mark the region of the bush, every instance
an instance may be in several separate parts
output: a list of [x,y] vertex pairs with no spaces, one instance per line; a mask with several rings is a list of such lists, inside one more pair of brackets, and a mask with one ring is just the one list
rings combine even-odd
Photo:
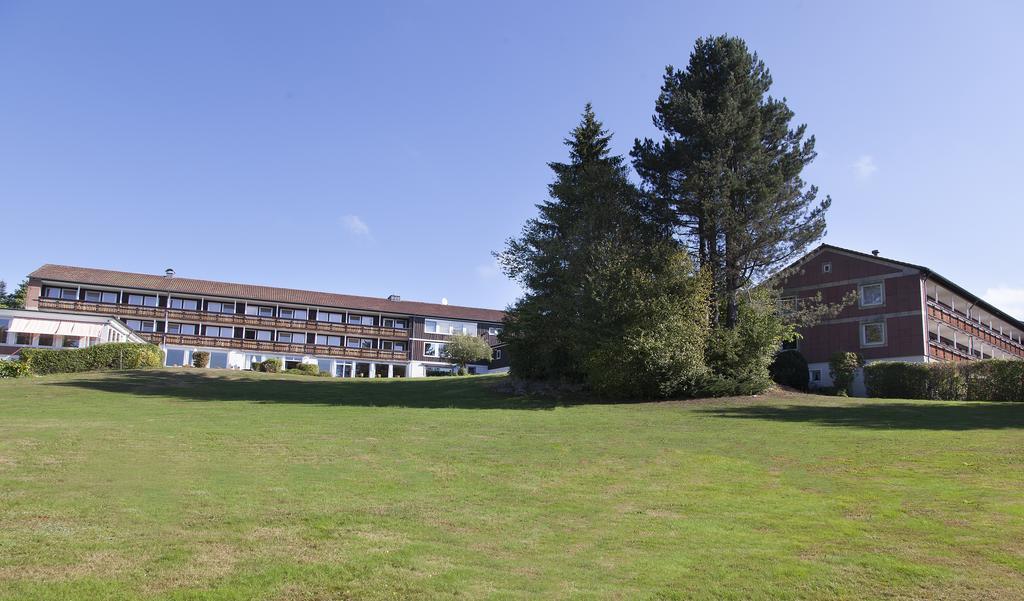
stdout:
[[47,349],[25,348],[21,352],[24,362],[31,373],[37,374],[70,373],[110,369],[132,369],[162,367],[164,360],[163,352],[156,345],[141,343],[108,343],[77,349]]
[[863,363],[861,358],[857,353],[849,352],[838,352],[833,355],[829,362],[830,374],[838,396],[848,396],[850,391],[850,387],[854,380],[858,368],[862,367]]
[[285,373],[294,374],[313,376],[319,375],[320,371],[317,364],[300,363],[295,367],[287,369]]
[[0,362],[0,378],[15,378],[29,375],[30,371],[27,363],[20,360],[4,360]]
[[1002,360],[984,360],[982,361],[935,363],[921,364],[890,362],[872,363],[864,368],[865,378],[869,396],[881,398],[895,398],[945,400],[1006,401],[1024,401],[1024,361]]
[[930,370],[926,363],[882,362],[875,362],[864,367],[864,378],[868,396],[878,398],[930,399],[929,388]]
[[194,351],[192,354],[192,363],[193,367],[200,368],[207,368],[209,364],[210,358],[210,353],[205,351]]
[[776,383],[794,388],[798,390],[807,391],[809,384],[809,374],[808,363],[802,354],[796,350],[783,350],[777,353],[769,369],[772,378]]
[[277,373],[281,371],[282,365],[281,360],[277,359],[268,359],[258,364],[259,366],[259,371],[269,373]]

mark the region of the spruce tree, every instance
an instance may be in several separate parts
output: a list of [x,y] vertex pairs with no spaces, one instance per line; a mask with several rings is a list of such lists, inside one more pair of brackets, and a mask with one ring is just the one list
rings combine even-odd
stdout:
[[661,141],[637,140],[630,155],[652,201],[663,210],[666,226],[677,228],[701,268],[711,274],[713,286],[711,317],[717,324],[720,308],[724,307],[725,328],[735,328],[740,314],[740,290],[798,256],[825,233],[825,214],[831,199],[817,200],[818,189],[801,179],[801,170],[815,159],[814,136],[806,137],[806,125],[789,126],[794,115],[785,102],[768,95],[772,80],[766,65],[737,37],[719,36],[697,40],[686,69],[667,68],[655,109],[654,123],[664,134]]

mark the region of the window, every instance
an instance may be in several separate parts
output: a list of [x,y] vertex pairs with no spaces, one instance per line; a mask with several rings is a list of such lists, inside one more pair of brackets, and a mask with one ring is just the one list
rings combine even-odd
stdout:
[[273,332],[269,330],[258,330],[246,329],[244,333],[244,338],[250,340],[269,341],[273,341]]
[[343,323],[344,321],[342,313],[329,312],[323,311],[318,311],[317,313],[316,320],[318,321],[334,323]]
[[15,344],[20,345],[31,345],[32,341],[32,335],[28,333],[18,332],[16,335]]
[[348,324],[354,324],[368,326],[374,326],[374,318],[371,316],[359,315],[353,314],[349,314],[348,319]]
[[299,309],[281,308],[279,312],[279,316],[284,319],[301,320],[308,320],[308,312],[303,309]]
[[824,262],[822,265],[822,272],[827,274],[832,272],[832,266],[831,262]]
[[232,302],[225,302],[209,301],[206,309],[210,312],[214,313],[235,314],[235,304]]
[[196,324],[168,323],[168,333],[175,334],[192,335],[196,335],[198,330]]
[[859,299],[861,307],[865,307],[880,306],[884,304],[884,285],[881,283],[873,283],[869,284],[863,284],[859,286]]
[[264,317],[274,317],[274,308],[267,306],[247,305],[245,309],[245,314],[250,315]]
[[54,346],[54,336],[51,334],[40,334],[37,341],[38,346],[50,347]]
[[886,325],[884,321],[879,321],[875,322],[866,322],[861,324],[861,344],[866,347],[875,346],[884,346],[886,343]]
[[46,298],[66,300],[77,300],[77,290],[73,288],[66,288],[48,287],[44,289],[44,297]]
[[134,294],[128,294],[128,305],[156,307],[158,304],[158,300],[157,296]]
[[93,291],[85,291],[85,300],[89,302],[117,304],[118,300],[118,294],[115,292]]
[[401,341],[381,341],[381,348],[385,350],[402,351],[406,351],[406,343]]
[[191,299],[171,298],[169,301],[169,307],[173,309],[192,310],[198,310],[199,306],[199,301],[196,299]]
[[232,338],[234,335],[234,331],[233,327],[227,326],[204,326],[206,336],[225,338]]
[[477,324],[468,322],[462,322],[435,320],[425,320],[425,333],[448,334],[459,334],[477,336]]
[[226,369],[228,366],[228,353],[224,352],[211,352],[209,367],[213,369]]
[[166,354],[166,366],[170,367],[173,366],[185,366],[185,351],[182,349],[167,349]]
[[502,329],[498,327],[489,327],[488,330],[488,335],[493,336],[497,336],[501,334],[502,333]]
[[818,369],[813,369],[815,370],[810,370],[810,378],[811,382],[821,383],[822,370]]
[[798,301],[796,296],[789,296],[787,297],[783,297],[779,299],[780,310],[784,315],[794,313],[798,307]]
[[424,356],[429,357],[439,357],[443,355],[446,344],[433,342],[424,342]]
[[278,341],[295,344],[304,344],[306,341],[306,337],[304,333],[284,332],[278,332]]
[[342,346],[342,336],[316,334],[316,344],[320,345],[335,346]]
[[789,340],[783,342],[781,346],[782,350],[798,350],[798,341],[795,339]]
[[357,348],[370,349],[374,348],[374,340],[369,338],[346,338],[346,342],[345,346],[349,348]]
[[331,365],[332,361],[328,359],[318,359],[317,362],[318,367],[321,373],[331,374],[332,372]]
[[399,329],[407,329],[407,324],[405,320],[390,318],[384,318],[382,321],[383,328],[384,327]]
[[64,336],[62,342],[62,346],[66,348],[78,348],[81,342],[81,338],[72,336]]
[[126,325],[132,330],[146,332],[154,332],[155,330],[154,322],[146,320],[138,320],[130,319],[125,321]]
[[495,349],[493,355],[493,359],[496,360],[500,360],[502,356],[502,349]]

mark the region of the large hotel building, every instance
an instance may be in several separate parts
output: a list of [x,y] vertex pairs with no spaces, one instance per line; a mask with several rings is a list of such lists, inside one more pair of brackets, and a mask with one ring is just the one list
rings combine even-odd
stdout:
[[[211,368],[249,369],[253,363],[272,358],[280,359],[286,368],[302,363],[316,363],[321,370],[339,377],[416,377],[448,372],[453,368],[443,357],[444,342],[455,333],[482,337],[492,348],[492,358],[469,367],[472,374],[507,370],[508,356],[498,339],[504,317],[503,311],[401,300],[398,296],[377,298],[183,278],[168,270],[163,276],[46,264],[29,275],[26,309],[54,315],[113,317],[138,336],[163,348],[168,366],[189,365],[194,351],[209,351]],[[21,346],[61,346],[53,335],[10,332],[6,343]]]

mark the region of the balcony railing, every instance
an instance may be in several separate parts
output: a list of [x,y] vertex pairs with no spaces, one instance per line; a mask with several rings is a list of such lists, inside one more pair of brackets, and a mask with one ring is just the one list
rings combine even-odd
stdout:
[[985,342],[1010,354],[1020,357],[1024,357],[1024,346],[1011,338],[985,325],[972,320],[929,298],[928,303],[928,316],[949,326]]
[[381,327],[308,320],[295,320],[239,314],[218,313],[167,308],[44,298],[38,298],[39,308],[44,309],[102,314],[123,317],[135,317],[147,319],[239,325],[245,327],[311,331],[343,334],[356,337],[381,338],[406,340],[410,338],[411,329]]
[[396,351],[381,349],[371,349],[340,347],[312,344],[296,344],[279,342],[205,336],[170,334],[155,332],[136,332],[143,338],[155,344],[166,344],[184,346],[221,348],[256,353],[273,353],[289,355],[302,355],[390,361],[409,361],[409,353],[405,351]]

